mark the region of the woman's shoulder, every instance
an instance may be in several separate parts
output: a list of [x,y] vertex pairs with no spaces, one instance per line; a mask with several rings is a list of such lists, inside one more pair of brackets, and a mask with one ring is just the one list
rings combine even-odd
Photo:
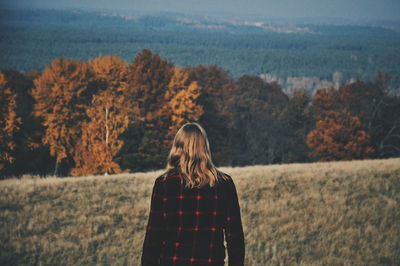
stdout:
[[176,178],[180,177],[179,172],[175,169],[170,169],[172,170],[168,170],[163,173],[156,178],[156,182],[162,182],[167,181],[167,180],[172,178]]
[[233,178],[228,174],[219,170],[218,171],[218,183],[222,185],[225,185],[233,183]]

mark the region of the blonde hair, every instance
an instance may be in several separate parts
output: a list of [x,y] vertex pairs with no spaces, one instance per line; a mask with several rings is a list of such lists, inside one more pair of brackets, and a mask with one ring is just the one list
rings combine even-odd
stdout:
[[178,131],[175,136],[173,142],[167,161],[167,166],[166,168],[167,172],[174,170],[178,171],[186,181],[185,187],[189,188],[200,187],[209,183],[210,187],[213,187],[220,177],[228,179],[227,175],[216,168],[212,161],[209,143],[205,130],[196,122],[184,124]]

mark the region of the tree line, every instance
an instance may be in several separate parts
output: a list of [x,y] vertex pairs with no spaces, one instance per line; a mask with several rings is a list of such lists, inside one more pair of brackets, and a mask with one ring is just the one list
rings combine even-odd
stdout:
[[208,132],[214,162],[219,166],[240,166],[247,165],[394,157],[400,156],[400,97],[387,87],[391,76],[379,73],[374,81],[358,81],[342,84],[337,88],[330,87],[318,90],[312,95],[301,89],[297,90],[289,97],[275,81],[269,83],[254,75],[243,75],[234,80],[229,72],[216,65],[200,65],[189,67],[178,67],[148,49],[143,49],[129,64],[117,56],[102,56],[86,61],[58,58],[49,63],[43,71],[34,71],[23,73],[13,70],[1,70],[0,75],[0,173],[3,178],[25,174],[67,176],[74,176],[142,171],[163,168],[176,131],[186,122],[199,122]]

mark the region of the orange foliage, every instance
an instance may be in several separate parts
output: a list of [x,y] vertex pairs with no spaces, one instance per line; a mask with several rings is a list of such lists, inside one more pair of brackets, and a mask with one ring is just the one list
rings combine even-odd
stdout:
[[339,103],[339,98],[338,91],[337,91],[332,87],[328,87],[330,88],[326,88],[318,90],[317,91],[313,97],[312,102],[312,108],[313,116],[316,121],[323,119],[327,116],[330,116],[335,115],[335,108],[336,110]]
[[164,144],[168,131],[170,120],[170,112],[165,107],[168,103],[165,97],[169,83],[173,74],[173,64],[157,55],[152,53],[149,49],[143,49],[128,67],[126,97],[137,106],[139,113],[138,119],[140,123],[132,122],[129,126],[130,130],[138,125],[143,129],[141,135],[137,140],[138,146],[135,151],[132,151],[131,155],[135,154],[139,156],[146,155],[140,159],[140,162],[134,162],[139,165],[152,165],[157,167],[161,167],[163,163],[161,158],[165,157],[168,151]]
[[34,80],[34,87],[32,91],[32,95],[35,100],[34,109],[34,115],[42,119],[42,123],[46,128],[45,133],[42,139],[43,143],[49,145],[51,155],[56,157],[57,163],[68,157],[72,157],[75,152],[75,147],[80,137],[82,124],[86,117],[85,110],[90,98],[89,86],[92,76],[87,63],[78,61],[61,58],[56,58],[47,67],[41,75]]
[[173,74],[173,65],[168,61],[163,59],[158,55],[153,53],[148,49],[143,49],[143,50],[128,67],[127,80],[128,80],[127,93],[127,97],[131,97],[132,102],[136,102],[140,111],[140,116],[143,117],[147,128],[153,128],[158,129],[167,128],[168,114],[164,108],[159,108],[165,104],[165,94],[168,88],[168,85]]
[[120,58],[116,56],[104,56],[102,57],[98,57],[89,61],[88,63],[97,81],[104,82],[107,87],[112,87],[119,90],[123,88],[121,85],[122,83],[126,82],[127,66],[126,62]]
[[165,106],[171,114],[171,122],[168,133],[169,137],[168,137],[166,145],[169,146],[170,142],[177,131],[181,126],[188,122],[194,122],[199,120],[201,116],[204,112],[203,106],[199,105],[196,100],[201,94],[201,88],[196,81],[189,81],[189,73],[181,68],[174,68],[174,74],[169,84],[169,89],[166,94],[166,99],[169,103]]
[[4,168],[6,163],[12,163],[15,159],[12,153],[16,146],[14,139],[14,135],[20,129],[21,118],[17,116],[16,111],[17,104],[16,101],[16,95],[7,85],[7,81],[5,75],[2,73],[0,73],[0,134],[0,171]]
[[92,105],[87,108],[86,112],[90,120],[84,124],[81,139],[77,146],[75,157],[76,167],[70,172],[74,175],[85,175],[105,173],[117,173],[122,172],[118,164],[114,160],[117,153],[123,145],[123,141],[118,138],[125,130],[129,124],[128,111],[123,97],[110,90],[106,90],[93,97]]
[[82,135],[77,147],[75,154],[75,159],[76,167],[70,172],[74,175],[85,175],[105,173],[117,173],[122,171],[114,158],[123,145],[123,141],[118,138],[127,129],[132,114],[137,113],[137,109],[125,96],[126,84],[125,80],[126,70],[126,63],[117,57],[106,56],[97,58],[88,62],[95,76],[95,80],[103,84],[103,89],[98,94],[94,95],[91,103],[86,109],[88,120],[82,127]]
[[370,137],[363,128],[362,124],[357,116],[352,116],[348,111],[341,111],[343,112],[331,113],[332,117],[328,116],[316,122],[316,129],[310,132],[307,136],[307,145],[313,149],[310,153],[311,156],[322,161],[341,160],[362,159],[368,158],[372,155],[374,151],[370,144]]

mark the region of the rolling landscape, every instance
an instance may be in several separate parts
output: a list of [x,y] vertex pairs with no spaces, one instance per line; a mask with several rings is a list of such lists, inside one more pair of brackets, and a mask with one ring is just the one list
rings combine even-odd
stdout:
[[[246,265],[262,266],[267,265],[398,265],[400,261],[400,174],[400,159],[394,159],[275,165],[221,168],[225,172],[231,175],[237,187],[246,243]],[[139,265],[141,251],[150,204],[151,190],[155,179],[162,171],[142,173],[84,177],[50,178],[42,179],[28,175],[20,179],[11,179],[0,181],[0,248],[0,264],[8,265]]]
[[400,265],[400,3],[396,0],[310,0],[306,1],[284,0],[116,0],[111,2],[99,0],[15,0],[0,2],[0,265],[139,265],[155,179],[162,174],[176,131],[188,122],[198,122],[206,130],[214,165],[233,178],[238,193],[245,239],[245,266],[308,265]]

